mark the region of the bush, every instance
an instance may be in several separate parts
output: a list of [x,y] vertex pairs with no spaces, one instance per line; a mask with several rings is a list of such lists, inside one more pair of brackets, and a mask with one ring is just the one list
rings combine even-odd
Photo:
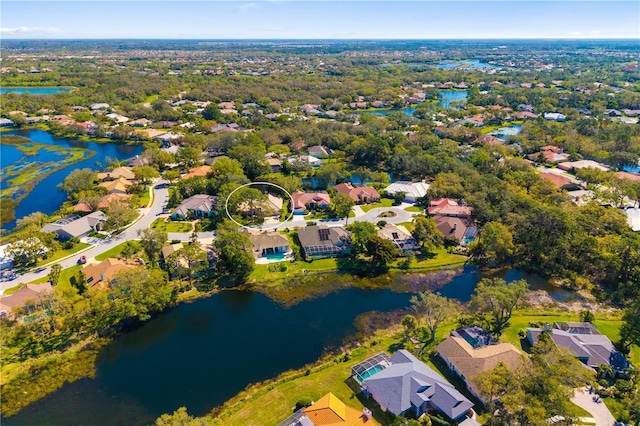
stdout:
[[296,411],[302,408],[305,408],[310,406],[313,402],[311,398],[307,397],[303,397],[297,401],[295,405],[295,409]]

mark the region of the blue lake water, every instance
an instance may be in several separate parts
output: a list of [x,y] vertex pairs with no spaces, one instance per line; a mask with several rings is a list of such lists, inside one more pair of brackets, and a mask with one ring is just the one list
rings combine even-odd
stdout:
[[521,131],[522,127],[521,125],[514,125],[512,126],[507,126],[498,128],[492,132],[490,134],[498,138],[506,141],[509,136],[514,136],[518,135]]
[[[395,293],[389,290],[366,290],[349,288],[286,308],[274,302],[262,294],[243,291],[224,291],[208,298],[182,304],[152,320],[140,328],[125,334],[104,348],[97,364],[95,378],[79,380],[28,406],[15,416],[3,419],[3,425],[93,425],[149,425],[161,414],[172,412],[181,406],[186,406],[190,414],[200,416],[232,397],[251,383],[268,379],[280,373],[315,361],[326,349],[339,346],[346,337],[356,332],[353,322],[358,315],[371,311],[387,312],[408,307],[412,293]],[[482,275],[473,269],[467,269],[439,291],[444,295],[464,302],[468,301]],[[500,274],[508,281],[525,278],[533,289],[549,287],[544,279],[515,270]]]
[[[451,104],[454,102],[465,102],[468,96],[468,92],[464,90],[440,90],[440,96],[438,100],[437,105],[444,107],[446,109],[451,109],[458,108],[454,105]],[[407,108],[373,111],[367,111],[366,114],[385,116],[390,113],[399,111],[404,113],[407,115],[412,116],[415,111],[416,107],[405,107]]]
[[0,89],[0,93],[4,94],[9,93],[23,94],[25,93],[37,95],[45,95],[65,92],[69,92],[72,90],[69,88],[55,87],[5,87]]
[[446,61],[442,61],[435,66],[440,69],[447,70],[460,69],[469,70],[492,69],[496,70],[501,69],[501,67],[483,62],[478,60],[469,60],[457,61],[450,60]]
[[[36,211],[50,214],[56,211],[66,198],[65,194],[57,189],[57,185],[63,181],[70,171],[81,168],[89,168],[97,170],[107,163],[108,159],[124,160],[143,153],[143,145],[132,145],[120,143],[101,143],[84,141],[68,138],[58,138],[47,132],[38,129],[36,130],[19,130],[3,133],[0,136],[15,135],[25,137],[35,142],[44,144],[83,148],[94,151],[95,155],[88,159],[79,162],[51,174],[37,184],[29,194],[18,205],[15,212],[16,218],[21,218]],[[13,146],[0,144],[0,167],[4,168],[21,158],[22,153]],[[34,161],[49,161],[56,158],[56,153],[41,152],[39,157],[34,157]],[[4,225],[5,229],[14,229],[15,221]]]

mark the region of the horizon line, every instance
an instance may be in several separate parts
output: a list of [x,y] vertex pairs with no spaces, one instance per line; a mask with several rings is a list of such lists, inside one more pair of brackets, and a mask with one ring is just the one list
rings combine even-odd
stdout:
[[637,41],[638,39],[634,37],[485,37],[469,38],[465,37],[457,38],[380,38],[370,37],[340,38],[336,37],[316,38],[295,37],[277,38],[217,38],[195,37],[176,37],[172,38],[150,37],[119,37],[113,38],[109,37],[57,38],[14,38],[5,36],[3,41],[79,41],[100,40],[104,41],[139,40],[176,41],[284,41],[465,41],[474,40],[483,41],[504,40],[527,41],[533,40],[552,41],[562,40],[567,41],[609,41],[613,40],[628,41]]

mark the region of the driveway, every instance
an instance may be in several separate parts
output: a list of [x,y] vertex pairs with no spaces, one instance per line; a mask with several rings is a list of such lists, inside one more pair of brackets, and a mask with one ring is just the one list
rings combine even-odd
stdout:
[[615,423],[615,419],[603,401],[597,403],[593,401],[594,394],[589,394],[588,390],[585,386],[584,388],[579,388],[574,390],[574,397],[570,400],[575,404],[589,412],[593,418],[597,426],[613,426]]
[[[119,235],[109,240],[102,240],[97,244],[82,252],[79,252],[65,259],[55,262],[61,265],[63,269],[76,265],[77,260],[81,253],[88,259],[93,258],[128,240],[138,239],[137,231],[143,229],[148,228],[166,205],[168,200],[168,188],[164,187],[156,189],[152,189],[154,185],[150,189],[155,196],[151,207],[139,209],[141,215],[138,220],[131,225]],[[43,268],[39,268],[40,272],[31,272],[19,275],[14,280],[8,281],[0,282],[0,292],[18,285],[22,283],[26,283],[47,276],[50,271],[50,267],[53,263]],[[163,184],[167,182],[160,180],[156,180],[153,185]]]

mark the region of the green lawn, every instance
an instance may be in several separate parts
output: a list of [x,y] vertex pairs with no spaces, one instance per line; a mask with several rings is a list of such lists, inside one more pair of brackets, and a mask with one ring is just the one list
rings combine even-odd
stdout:
[[404,209],[404,210],[408,212],[411,212],[424,213],[424,209],[423,207],[415,206],[410,206]]
[[[436,269],[440,269],[444,267],[463,265],[466,261],[468,257],[461,255],[448,253],[444,248],[436,250],[434,257],[426,258],[428,257],[418,256],[412,264],[410,269],[406,272],[416,272],[427,271]],[[404,260],[404,258],[400,258],[391,264],[391,270],[402,270],[399,266]]]
[[360,205],[361,209],[365,212],[367,212],[375,208],[384,207],[392,207],[395,200],[386,198],[381,198],[380,202],[372,204]]
[[37,266],[41,266],[66,257],[79,252],[86,249],[92,245],[84,243],[78,243],[74,248],[67,250],[60,250],[56,251],[53,255],[44,260],[40,260],[37,262]]
[[137,207],[140,208],[145,208],[149,205],[150,199],[150,194],[149,189],[145,189],[144,191],[137,195]]
[[159,218],[153,221],[150,228],[156,230],[161,230],[166,232],[181,233],[193,232],[193,224],[186,222],[165,222],[164,218]]
[[108,258],[117,258],[125,247],[126,242],[123,243],[118,245],[99,255],[95,256],[96,261],[102,261]]
[[[71,287],[70,279],[78,270],[82,269],[82,265],[76,265],[62,270],[59,278],[58,287],[66,289],[70,289]],[[48,282],[48,275],[39,279],[32,281],[31,284],[36,284]],[[17,290],[20,286],[13,288]]]
[[310,262],[299,261],[297,262],[285,262],[288,271],[282,272],[272,272],[268,271],[268,265],[256,265],[254,270],[249,277],[249,281],[254,280],[260,284],[277,285],[286,280],[297,276],[304,275],[304,271],[315,272],[324,271],[328,272],[337,270],[336,258],[327,258],[325,259],[317,259]]

